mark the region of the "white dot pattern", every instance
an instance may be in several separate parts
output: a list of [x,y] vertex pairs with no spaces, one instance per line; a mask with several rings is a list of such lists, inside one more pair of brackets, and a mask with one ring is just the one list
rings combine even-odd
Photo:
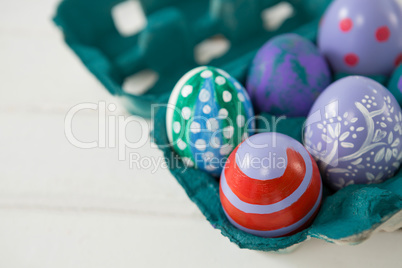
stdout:
[[182,117],[186,120],[188,120],[189,119],[191,115],[191,111],[189,107],[184,107],[183,109],[182,107],[182,111],[181,114],[182,112]]
[[210,70],[206,70],[202,72],[201,75],[202,78],[208,78],[212,76],[212,72]]
[[195,148],[201,151],[205,151],[206,147],[206,144],[205,140],[201,139],[198,139],[195,143]]
[[203,108],[203,113],[208,114],[211,112],[211,107],[209,105],[205,105]]
[[190,85],[185,85],[187,86],[184,86],[181,92],[182,96],[186,98],[187,97],[192,93],[193,89],[194,88]]
[[205,89],[202,89],[199,95],[199,100],[202,102],[207,102],[210,98],[210,94],[211,96],[210,92]]
[[176,121],[176,122],[173,123],[173,131],[177,134],[180,132],[181,128],[181,127],[180,123]]
[[232,98],[232,94],[228,91],[224,91],[222,97],[225,103],[226,102],[230,102]]

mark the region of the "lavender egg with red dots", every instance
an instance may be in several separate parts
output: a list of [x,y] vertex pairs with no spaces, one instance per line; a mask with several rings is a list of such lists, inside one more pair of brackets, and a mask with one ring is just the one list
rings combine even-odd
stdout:
[[296,34],[284,34],[273,38],[266,43],[257,53],[250,68],[247,79],[247,90],[257,111],[264,112],[279,116],[283,115],[295,117],[298,116],[306,116],[315,100],[318,96],[331,82],[331,76],[328,64],[313,43],[306,39]]
[[328,60],[333,70],[339,73],[344,73],[366,75],[390,75],[395,67],[402,62],[402,12],[400,7],[395,0],[335,0],[326,11],[320,24],[318,38],[318,45],[321,52]]

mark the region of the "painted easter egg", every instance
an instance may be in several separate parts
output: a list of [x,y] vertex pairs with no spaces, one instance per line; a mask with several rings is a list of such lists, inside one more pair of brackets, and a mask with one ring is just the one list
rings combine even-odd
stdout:
[[220,182],[220,198],[223,209],[229,221],[240,230],[262,237],[278,237],[290,235],[300,231],[309,226],[319,209],[322,195],[322,186],[320,174],[317,165],[303,145],[288,136],[277,133],[267,132],[254,135],[243,142],[231,153],[222,172]]
[[170,143],[187,166],[198,168],[216,176],[220,174],[228,155],[239,143],[253,133],[253,129],[255,129],[254,114],[250,99],[244,88],[237,80],[221,69],[203,66],[194,69],[185,74],[174,87],[169,100],[166,117],[167,132]]
[[364,75],[390,75],[392,71],[402,60],[402,13],[398,3],[394,0],[336,0],[329,7],[324,15],[319,28],[318,41],[318,45],[322,54],[328,59],[331,66],[335,72],[339,72]]
[[400,106],[401,104],[402,106],[402,65],[399,65],[398,67],[393,73],[390,80],[389,79],[388,88],[389,90],[393,95],[396,99]]
[[275,115],[298,116],[306,116],[315,100],[322,91],[330,84],[331,80],[329,68],[326,62],[317,49],[310,41],[296,34],[285,34],[276,37],[267,42],[258,52],[255,57],[250,68],[247,81],[247,88],[255,108],[260,112],[265,112]]
[[304,144],[317,161],[324,181],[328,183],[333,189],[339,189],[351,184],[364,184],[381,182],[393,176],[400,166],[402,155],[402,145],[401,140],[402,136],[402,115],[400,106],[390,92],[380,84],[369,78],[358,76],[349,76],[333,83],[322,93],[313,106],[307,119],[304,131]]

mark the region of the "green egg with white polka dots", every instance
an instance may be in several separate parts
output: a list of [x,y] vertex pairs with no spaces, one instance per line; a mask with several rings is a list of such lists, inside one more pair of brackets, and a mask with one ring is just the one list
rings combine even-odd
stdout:
[[211,66],[202,66],[189,71],[177,82],[171,94],[168,104],[166,118],[166,128],[170,144],[181,158],[185,165],[203,170],[214,176],[219,176],[229,155],[238,144],[254,133],[255,126],[254,113],[250,99],[245,89],[238,81],[225,71]]

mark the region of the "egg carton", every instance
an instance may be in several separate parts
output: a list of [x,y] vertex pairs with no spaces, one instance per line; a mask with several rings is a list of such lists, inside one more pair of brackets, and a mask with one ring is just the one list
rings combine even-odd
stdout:
[[[222,234],[240,247],[254,250],[288,252],[306,240],[316,238],[340,245],[353,245],[358,244],[369,238],[374,233],[382,230],[392,232],[402,228],[402,169],[394,177],[380,184],[360,185],[350,185],[334,193],[324,186],[322,205],[320,211],[310,227],[305,230],[290,236],[277,238],[268,238],[258,237],[244,232],[234,227],[228,220],[221,206],[219,194],[219,180],[204,172],[193,168],[185,167],[181,161],[175,162],[178,157],[169,145],[166,129],[166,108],[160,108],[154,119],[155,124],[152,136],[154,141],[163,152],[167,163],[175,163],[179,165],[169,165],[170,171],[186,192],[189,197],[198,207],[213,227],[220,230]],[[303,125],[305,118],[289,118],[279,121],[276,131],[287,135],[301,142]],[[265,122],[278,122],[276,117],[266,114],[261,114],[266,120],[257,122],[257,129],[263,129]]]
[[[244,63],[240,66],[226,67],[242,57],[246,63],[253,57],[257,49],[270,38],[278,34],[296,30],[300,34],[310,39],[314,39],[316,25],[321,15],[331,0],[213,0],[166,0],[160,1],[138,0],[146,17],[147,23],[144,29],[132,35],[127,35],[119,30],[112,14],[115,7],[123,4],[127,0],[63,0],[58,7],[54,21],[63,32],[65,41],[89,69],[111,94],[118,96],[132,114],[147,117],[151,116],[151,104],[167,102],[170,92],[179,78],[189,70],[199,65],[196,60],[194,49],[205,40],[219,36],[224,36],[230,44],[230,49],[223,55],[210,61],[209,65],[223,68],[232,73],[248,66]],[[122,87],[126,79],[145,70],[156,72],[158,79],[144,94],[131,94]],[[277,25],[278,19],[264,20],[262,14],[275,15],[275,8],[288,4],[288,9],[293,11],[292,15],[281,24]]]
[[[225,36],[231,44],[229,51],[221,57],[212,60],[207,64],[224,69],[244,84],[249,66],[259,47],[272,37],[282,33],[293,32],[315,42],[320,17],[331,0],[291,0],[287,1],[273,0],[197,0],[193,1],[177,0],[152,1],[142,0],[140,2],[147,19],[147,26],[137,34],[126,36],[120,33],[113,19],[112,8],[124,2],[121,0],[64,0],[59,5],[54,21],[62,30],[66,42],[110,93],[119,97],[131,113],[145,117],[151,116],[150,105],[156,103],[166,103],[175,84],[182,75],[192,68],[198,66],[194,54],[194,49],[201,41],[218,34]],[[281,251],[291,249],[308,239],[314,237],[338,244],[358,244],[378,230],[393,231],[401,227],[402,218],[402,172],[384,183],[375,185],[351,185],[333,194],[326,188],[321,209],[311,227],[294,235],[281,238],[263,238],[251,235],[235,228],[228,221],[221,207],[219,196],[219,180],[199,170],[187,168],[179,161],[178,165],[170,170],[190,198],[199,208],[213,227],[218,229],[233,242],[242,248],[266,251]],[[148,91],[141,95],[130,94],[123,89],[122,85],[129,77],[149,68],[158,74],[159,79]],[[268,31],[262,27],[261,13],[283,2],[289,3],[293,10],[293,15],[276,28]],[[165,122],[165,109],[161,108],[156,115],[153,137],[155,142],[163,152],[168,161],[175,161],[176,155],[168,145]],[[288,135],[300,141],[302,126],[305,118],[291,118],[280,121],[277,131]],[[372,77],[385,84],[387,77]],[[334,74],[335,78],[343,77],[343,74]],[[269,121],[273,118],[269,115],[264,115]]]

